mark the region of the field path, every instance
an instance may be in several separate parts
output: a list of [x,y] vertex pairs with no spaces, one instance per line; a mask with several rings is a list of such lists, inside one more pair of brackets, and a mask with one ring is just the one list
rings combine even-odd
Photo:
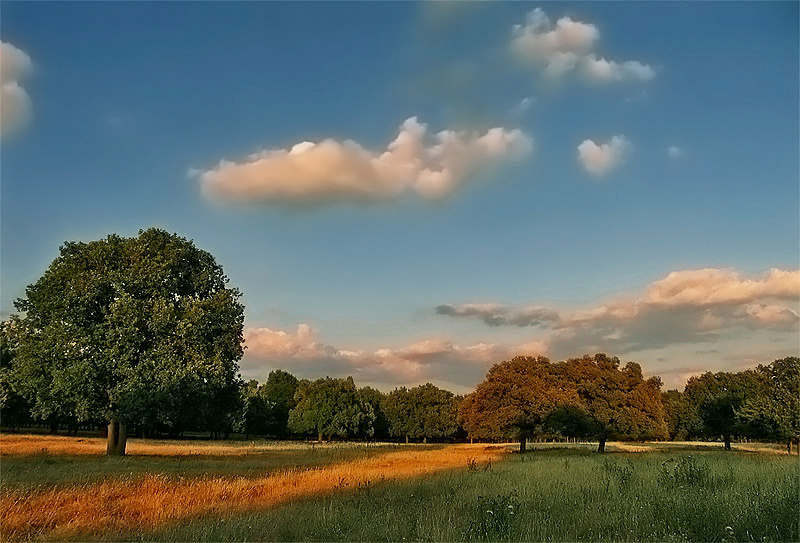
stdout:
[[3,541],[41,539],[49,541],[119,533],[148,531],[181,519],[221,513],[234,513],[266,508],[304,498],[330,495],[338,491],[349,491],[375,483],[415,478],[454,468],[468,469],[469,463],[484,464],[498,459],[509,450],[504,447],[488,447],[484,445],[455,445],[432,450],[405,449],[368,458],[311,469],[286,471],[259,478],[229,477],[193,479],[177,479],[150,474],[136,481],[116,481],[48,491],[30,492],[9,491],[0,495],[0,509],[3,513],[0,522],[0,537]]

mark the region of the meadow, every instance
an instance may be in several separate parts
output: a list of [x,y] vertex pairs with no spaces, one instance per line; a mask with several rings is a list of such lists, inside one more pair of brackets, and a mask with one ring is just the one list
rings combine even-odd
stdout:
[[525,455],[513,453],[513,445],[408,445],[351,443],[210,442],[206,441],[164,442],[132,440],[127,458],[104,458],[102,439],[6,435],[0,436],[0,503],[2,540],[217,541],[800,541],[800,460],[771,445],[734,444],[734,451],[724,452],[719,444],[681,443],[639,444],[611,443],[606,454],[596,455],[593,444],[537,444]]

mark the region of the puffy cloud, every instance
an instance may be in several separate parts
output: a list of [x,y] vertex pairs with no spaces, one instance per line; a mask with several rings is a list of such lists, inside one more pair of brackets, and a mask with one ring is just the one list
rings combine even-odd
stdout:
[[559,18],[554,28],[549,19],[542,9],[538,8],[527,14],[525,25],[514,25],[512,32],[512,40],[511,47],[517,54],[538,64],[544,65],[545,73],[553,77],[558,77],[573,69],[581,56],[591,50],[599,36],[599,31],[594,25],[574,21],[568,17]]
[[579,160],[583,165],[587,172],[599,176],[603,175],[618,167],[624,163],[626,158],[630,154],[632,147],[632,143],[624,136],[618,135],[611,138],[610,142],[599,144],[590,139],[585,140],[577,147]]
[[454,389],[473,387],[481,379],[492,364],[518,354],[545,354],[547,347],[544,343],[532,342],[515,348],[485,343],[461,346],[443,338],[429,338],[398,349],[383,348],[372,351],[340,349],[317,342],[315,332],[306,324],[300,324],[295,333],[261,328],[249,328],[245,330],[245,356],[241,364],[243,374],[254,377],[261,377],[271,368],[283,368],[301,377],[314,378],[326,375],[337,376],[351,375],[361,384],[379,383],[396,385],[413,385],[431,381],[451,384]]
[[[745,278],[731,270],[704,269],[671,272],[667,277],[650,284],[640,297],[627,296],[585,309],[569,311],[537,306],[518,308],[493,304],[441,305],[435,310],[439,314],[462,318],[477,318],[492,326],[532,325],[549,330],[549,335],[540,343],[557,357],[602,351],[622,354],[680,344],[717,341],[727,335],[750,331],[796,332],[799,323],[800,271],[773,269],[756,278]],[[524,315],[531,315],[531,320],[524,320]]]
[[446,130],[434,135],[432,144],[427,142],[427,126],[413,117],[403,123],[396,138],[381,152],[370,151],[352,140],[340,141],[327,139],[317,143],[301,142],[288,149],[266,150],[252,155],[242,162],[221,161],[215,168],[204,172],[190,171],[190,175],[199,175],[203,190],[208,197],[244,202],[259,201],[300,205],[312,203],[343,202],[371,202],[392,200],[412,191],[427,199],[441,199],[451,194],[468,179],[486,167],[501,161],[523,157],[532,150],[533,140],[519,129],[492,128],[482,134],[475,132]]
[[542,9],[537,8],[527,14],[525,25],[515,25],[512,29],[511,49],[521,58],[543,68],[544,74],[551,78],[558,78],[572,71],[578,71],[591,81],[601,83],[624,81],[649,81],[655,77],[655,70],[646,64],[632,60],[621,62],[599,58],[592,52],[601,34],[595,25],[574,20],[568,17],[562,17],[553,25]]
[[673,272],[663,279],[655,282],[648,288],[643,299],[646,303],[672,306],[679,305],[706,306],[715,305],[752,303],[763,299],[796,300],[800,294],[800,271],[781,270],[774,268],[766,272],[762,278],[743,279],[740,274],[732,270],[718,269],[708,269],[679,271]]
[[594,54],[590,54],[582,58],[580,65],[580,71],[592,81],[604,83],[609,82],[632,80],[649,81],[655,77],[655,71],[649,66],[636,61],[627,61],[619,63],[614,61],[609,61],[603,58],[597,58]]
[[31,102],[27,93],[20,83],[30,72],[32,65],[30,57],[23,51],[8,43],[0,42],[0,137],[10,134],[24,126],[30,117],[31,111]]

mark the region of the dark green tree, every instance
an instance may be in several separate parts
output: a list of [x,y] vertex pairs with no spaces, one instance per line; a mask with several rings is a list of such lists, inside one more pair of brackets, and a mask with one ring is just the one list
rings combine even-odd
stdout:
[[452,435],[457,429],[457,401],[451,392],[441,389],[430,383],[408,389],[403,387],[396,389],[387,396],[385,406],[391,434],[398,437],[405,437],[407,443],[409,438],[419,438],[426,442],[428,438],[440,438]]
[[661,397],[670,440],[684,440],[693,435],[698,434],[701,423],[695,410],[693,410],[685,394],[675,389],[662,392]]
[[389,435],[389,423],[385,409],[386,395],[377,389],[368,386],[360,389],[359,392],[363,400],[367,402],[372,408],[375,418],[373,424],[374,432],[373,437],[377,439],[386,439]]
[[14,388],[9,379],[12,369],[16,347],[14,338],[13,327],[18,325],[18,319],[13,319],[0,322],[0,423],[12,430],[20,425],[30,422],[30,404]]
[[738,422],[751,437],[778,441],[786,443],[790,454],[793,442],[797,444],[797,451],[800,455],[800,357],[787,357],[775,361],[768,365],[759,365],[756,372],[761,378],[761,387],[747,398],[737,413]]
[[64,413],[83,421],[95,419],[108,420],[108,454],[124,454],[128,425],[154,423],[178,427],[205,410],[207,417],[221,417],[238,395],[239,382],[237,361],[242,357],[243,310],[238,289],[226,287],[228,280],[212,255],[195,247],[191,241],[158,229],[147,229],[134,238],[111,235],[97,242],[67,242],[41,278],[27,288],[25,297],[14,302],[22,313],[20,339],[11,376],[12,384],[32,403],[34,416],[41,419]]
[[324,435],[344,437],[360,435],[371,436],[374,432],[373,424],[375,415],[370,404],[361,397],[352,378],[339,379],[328,377],[314,381],[300,381],[295,397],[296,405],[289,415],[288,426],[291,431],[302,434],[317,434],[320,442]]
[[684,392],[690,405],[696,412],[701,422],[701,435],[714,438],[722,437],[725,450],[731,450],[731,438],[748,434],[748,427],[736,416],[747,400],[758,396],[759,389],[764,387],[762,377],[752,369],[738,373],[720,372],[716,373],[708,372],[689,379]]
[[278,437],[287,437],[287,426],[290,412],[296,405],[295,395],[297,391],[299,383],[298,379],[290,373],[282,370],[275,370],[270,373],[261,393],[266,403],[270,406],[271,412],[267,419],[266,434]]

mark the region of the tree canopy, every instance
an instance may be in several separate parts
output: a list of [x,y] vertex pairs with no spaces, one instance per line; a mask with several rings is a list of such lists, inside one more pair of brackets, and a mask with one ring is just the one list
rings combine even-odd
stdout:
[[460,410],[463,426],[473,437],[520,439],[520,451],[524,451],[527,438],[541,431],[547,415],[555,408],[578,400],[575,391],[559,386],[559,379],[554,366],[547,357],[518,357],[493,365],[482,382],[477,385],[475,391],[465,397]]
[[441,389],[430,383],[407,389],[403,387],[397,388],[386,396],[384,407],[389,424],[389,430],[392,436],[411,438],[420,438],[426,441],[430,438],[439,438],[448,436],[456,432],[457,426],[457,400],[452,392]]
[[737,415],[748,398],[756,397],[764,384],[762,376],[752,370],[735,373],[721,372],[707,372],[699,376],[692,377],[688,380],[685,390],[686,397],[701,421],[700,434],[707,437],[715,437],[722,436],[725,450],[730,450],[731,438],[736,435],[746,435],[747,431]]
[[544,357],[519,357],[493,366],[482,383],[462,402],[461,413],[464,426],[474,437],[505,438],[513,437],[520,440],[520,450],[524,451],[527,437],[549,430],[567,436],[596,437],[599,441],[599,451],[603,451],[606,440],[613,437],[639,438],[662,437],[667,434],[660,394],[661,379],[655,378],[644,380],[639,364],[629,363],[620,370],[619,359],[598,354],[554,364]]
[[304,380],[300,382],[295,395],[296,405],[290,412],[288,422],[291,431],[302,434],[316,433],[321,442],[324,435],[345,437],[359,435],[372,435],[374,431],[373,425],[375,415],[370,404],[362,398],[352,378],[340,379],[327,377],[313,381]]
[[26,289],[25,297],[14,302],[17,309],[25,314],[14,327],[17,343],[11,381],[31,403],[34,416],[42,419],[65,411],[83,421],[97,419],[109,421],[109,453],[124,454],[126,424],[161,424],[177,428],[202,412],[210,420],[218,420],[237,404],[239,383],[237,362],[242,356],[243,309],[238,289],[226,287],[228,280],[212,255],[195,247],[191,241],[158,229],[147,229],[132,239],[114,235],[95,242],[66,242],[41,278]]

